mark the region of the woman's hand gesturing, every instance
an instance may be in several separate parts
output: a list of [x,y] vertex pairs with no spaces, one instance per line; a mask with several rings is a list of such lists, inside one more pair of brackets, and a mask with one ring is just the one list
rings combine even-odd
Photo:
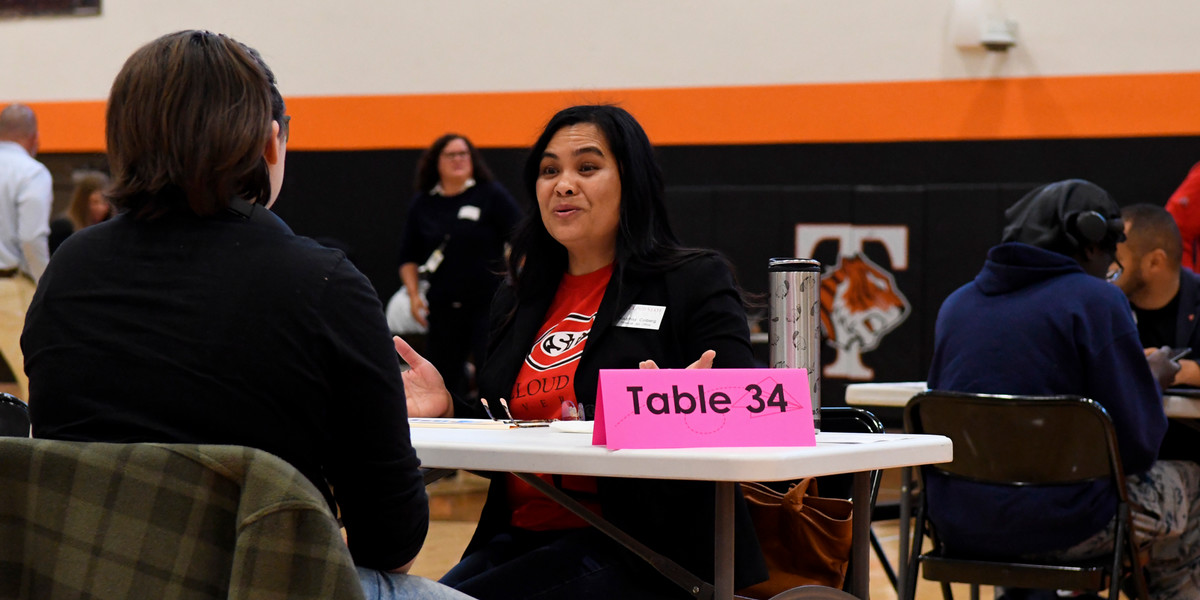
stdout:
[[[711,368],[716,355],[715,351],[710,349],[702,353],[701,357],[686,368],[691,369],[704,369]],[[639,368],[644,369],[657,369],[659,368],[653,360],[646,360],[639,363]]]
[[401,373],[407,402],[408,417],[453,417],[453,405],[452,398],[444,384],[442,377],[435,367],[399,336],[394,336],[393,341],[397,351],[411,369]]

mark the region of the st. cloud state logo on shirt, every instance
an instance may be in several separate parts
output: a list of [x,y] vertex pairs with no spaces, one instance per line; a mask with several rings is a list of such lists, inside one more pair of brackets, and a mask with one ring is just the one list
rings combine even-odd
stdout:
[[526,359],[526,363],[536,371],[549,371],[579,359],[583,350],[583,343],[587,338],[595,318],[595,314],[587,316],[571,312],[561,321],[538,338]]

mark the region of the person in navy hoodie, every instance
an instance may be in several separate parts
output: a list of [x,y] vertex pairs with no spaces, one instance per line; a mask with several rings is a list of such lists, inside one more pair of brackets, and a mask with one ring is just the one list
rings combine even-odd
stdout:
[[[928,379],[929,388],[976,393],[1031,395],[1071,394],[1091,398],[1106,408],[1114,423],[1132,500],[1138,508],[1136,534],[1151,547],[1147,576],[1152,599],[1200,598],[1200,467],[1192,462],[1156,460],[1167,424],[1163,411],[1160,385],[1171,382],[1179,368],[1162,348],[1145,357],[1127,299],[1104,278],[1124,233],[1118,206],[1103,189],[1085,180],[1067,180],[1038,187],[1007,210],[1002,243],[991,249],[979,276],[950,295],[941,307],[936,324],[934,355]],[[1109,482],[1015,489],[930,475],[925,479],[930,517],[948,550],[986,556],[1044,558],[1081,558],[1111,551],[1114,531],[1112,517],[1117,495]]]

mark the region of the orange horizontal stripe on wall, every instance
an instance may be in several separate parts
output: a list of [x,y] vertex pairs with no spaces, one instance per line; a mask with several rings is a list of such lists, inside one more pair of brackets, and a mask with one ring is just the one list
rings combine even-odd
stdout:
[[[288,98],[289,111],[293,116],[290,150],[351,150],[425,147],[444,131],[462,132],[484,147],[522,147],[530,144],[547,119],[559,108],[578,103],[620,103],[639,119],[655,144],[676,145],[974,140],[1200,135],[1200,72],[1070,77],[694,88]],[[103,102],[66,102],[33,104],[39,114],[44,152],[97,152],[103,150]]]

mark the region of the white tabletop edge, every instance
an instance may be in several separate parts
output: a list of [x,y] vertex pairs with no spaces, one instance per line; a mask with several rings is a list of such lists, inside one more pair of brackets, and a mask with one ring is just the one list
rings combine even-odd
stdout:
[[1183,396],[1168,395],[1164,397],[1164,411],[1167,416],[1171,418],[1184,419],[1200,419],[1200,399]]
[[[914,395],[927,389],[926,382],[873,382],[850,384],[845,389],[845,402],[850,406],[903,408]],[[1172,395],[1163,396],[1165,416],[1175,419],[1200,419],[1200,398]]]
[[913,396],[927,389],[926,382],[915,382],[860,383],[847,385],[845,392],[845,401],[847,405],[854,406],[896,407],[903,408]]
[[490,471],[552,473],[582,475],[720,481],[775,481],[822,475],[945,462],[953,459],[950,439],[940,436],[917,436],[901,434],[864,435],[862,443],[846,443],[847,439],[829,436],[830,442],[819,441],[816,447],[731,448],[702,448],[611,451],[604,447],[591,445],[591,436],[553,431],[546,428],[513,430],[415,429],[410,432],[422,466]]

